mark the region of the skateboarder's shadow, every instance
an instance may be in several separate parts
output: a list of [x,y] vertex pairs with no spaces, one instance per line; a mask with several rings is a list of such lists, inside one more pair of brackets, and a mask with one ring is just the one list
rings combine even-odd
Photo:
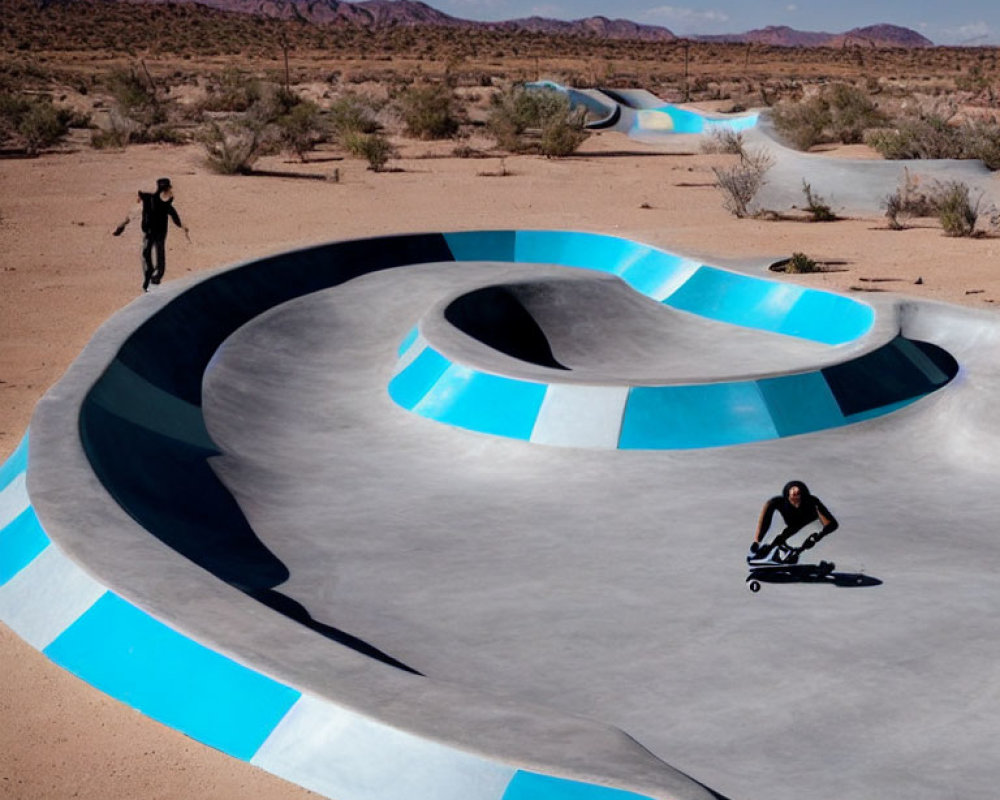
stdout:
[[817,569],[809,569],[811,565],[799,564],[788,570],[776,569],[753,570],[752,578],[762,583],[825,583],[840,587],[856,588],[877,586],[882,584],[881,580],[872,576],[861,573],[829,572]]

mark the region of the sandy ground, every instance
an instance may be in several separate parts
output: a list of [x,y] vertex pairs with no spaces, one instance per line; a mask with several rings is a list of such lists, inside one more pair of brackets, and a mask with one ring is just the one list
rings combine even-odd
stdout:
[[[0,458],[5,458],[23,436],[36,401],[60,376],[102,322],[137,296],[140,286],[138,225],[116,239],[110,232],[127,211],[138,188],[151,189],[157,177],[170,176],[176,186],[176,206],[191,230],[191,242],[175,229],[168,238],[168,280],[272,252],[326,240],[402,232],[516,227],[588,230],[631,237],[675,251],[725,257],[768,255],[779,259],[798,251],[831,265],[829,272],[799,278],[813,286],[856,291],[894,291],[985,308],[1000,300],[1000,238],[949,239],[929,220],[903,231],[888,231],[883,218],[853,219],[821,224],[792,221],[735,220],[722,207],[710,168],[730,157],[689,153],[663,155],[614,133],[591,137],[577,157],[558,161],[531,157],[471,159],[414,157],[445,153],[452,148],[411,142],[388,174],[369,173],[362,162],[324,160],[302,166],[274,159],[259,167],[331,174],[338,169],[339,182],[213,175],[204,165],[200,147],[141,146],[122,152],[96,152],[86,147],[33,160],[0,160]],[[0,624],[0,797],[284,798],[315,796],[197,743],[112,700],[54,666]]]

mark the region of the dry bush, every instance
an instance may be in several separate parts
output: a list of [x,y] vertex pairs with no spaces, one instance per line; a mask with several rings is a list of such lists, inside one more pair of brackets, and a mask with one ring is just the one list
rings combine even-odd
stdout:
[[977,222],[982,208],[983,193],[979,192],[974,198],[967,184],[957,181],[947,181],[936,184],[932,197],[938,219],[946,236],[955,237],[970,237],[975,234]]
[[202,134],[201,139],[207,155],[206,161],[210,169],[221,174],[231,175],[240,174],[249,174],[257,160],[269,150],[265,127],[245,119],[222,123],[212,122]]
[[738,154],[742,152],[744,147],[743,133],[724,126],[713,126],[702,139],[700,145],[701,152],[708,154],[722,153],[729,154]]
[[723,206],[739,219],[750,215],[750,205],[758,192],[766,183],[766,173],[774,164],[773,158],[765,150],[745,150],[740,153],[739,162],[734,166],[728,168],[716,167],[712,168],[716,178],[716,185],[724,194]]
[[886,210],[886,216],[890,228],[894,230],[901,230],[905,228],[908,221],[913,218],[935,216],[935,209],[933,201],[929,194],[921,188],[921,180],[919,176],[912,175],[909,170],[904,168],[904,174],[900,184],[895,191],[884,199],[882,204]]

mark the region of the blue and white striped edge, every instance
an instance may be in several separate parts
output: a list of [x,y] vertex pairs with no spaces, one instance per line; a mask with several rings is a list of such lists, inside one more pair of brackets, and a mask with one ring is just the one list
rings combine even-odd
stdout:
[[616,800],[641,800],[645,795],[528,771],[402,731],[280,682],[192,640],[106,588],[60,550],[46,534],[32,506],[26,487],[28,434],[0,469],[0,617],[13,631],[48,658],[110,696],[203,743],[320,794],[338,800]]

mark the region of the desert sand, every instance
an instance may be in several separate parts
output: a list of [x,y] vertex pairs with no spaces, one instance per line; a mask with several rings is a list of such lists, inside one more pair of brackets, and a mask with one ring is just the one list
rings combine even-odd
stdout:
[[[1000,299],[1000,238],[948,239],[931,219],[894,232],[877,216],[819,223],[735,219],[724,210],[710,170],[732,156],[699,154],[696,141],[667,154],[611,133],[593,136],[573,158],[550,160],[533,156],[479,159],[440,157],[452,148],[420,142],[405,142],[391,172],[373,174],[362,161],[321,159],[301,166],[275,157],[258,167],[340,175],[337,182],[271,177],[215,175],[205,166],[200,146],[133,146],[122,152],[98,152],[82,146],[32,159],[0,160],[0,458],[6,458],[27,429],[35,403],[66,369],[101,323],[140,294],[139,233],[135,224],[120,238],[110,236],[140,188],[151,189],[158,176],[174,180],[177,208],[191,231],[190,242],[176,229],[168,237],[167,281],[278,251],[330,240],[405,232],[494,228],[553,228],[592,231],[634,238],[672,251],[724,259],[745,256],[784,258],[798,251],[828,265],[828,272],[793,277],[811,285],[846,291],[891,291],[987,309]],[[0,797],[296,798],[310,793],[201,745],[107,697],[55,666],[0,624]]]

